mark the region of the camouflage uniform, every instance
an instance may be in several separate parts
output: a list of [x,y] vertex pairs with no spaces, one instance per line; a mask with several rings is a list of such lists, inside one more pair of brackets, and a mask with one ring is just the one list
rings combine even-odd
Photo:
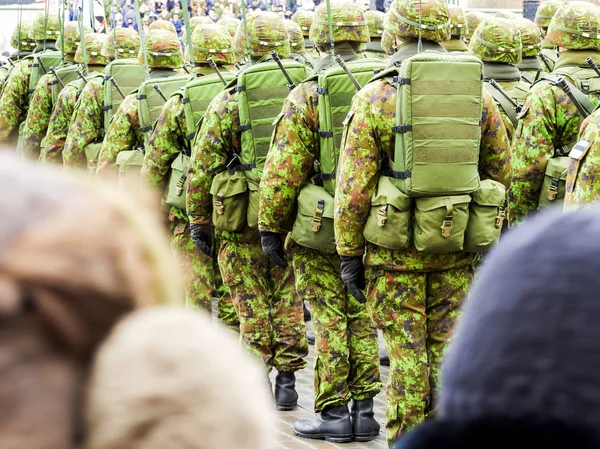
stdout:
[[451,40],[442,42],[441,45],[449,52],[469,53],[469,49],[464,40],[469,32],[467,18],[462,8],[455,6],[449,6],[451,25]]
[[516,66],[521,72],[524,79],[531,84],[541,76],[546,70],[539,57],[541,51],[542,39],[539,28],[530,20],[523,18],[513,21],[521,33],[522,51],[522,61]]
[[[219,318],[227,320],[226,324],[233,328],[240,327],[229,292],[223,287],[216,259],[210,258],[196,248],[189,232],[189,222],[185,211],[172,206],[169,216],[170,227],[173,229],[172,246],[180,256],[186,276],[186,302],[188,306],[205,309],[210,313],[212,309],[212,293],[215,283],[220,287],[219,310]],[[166,102],[156,123],[146,151],[143,170],[146,181],[163,193],[167,186],[171,165],[181,152],[184,145],[188,145],[186,121],[182,96],[174,95]],[[195,72],[198,77],[215,73],[205,62],[209,56],[218,64],[232,64],[231,38],[227,30],[220,26],[212,24],[197,28],[192,34],[192,45],[196,67]]]
[[[273,265],[262,250],[257,230],[247,229],[239,234],[216,230],[216,237],[221,241],[218,257],[218,263],[224,283],[229,287],[240,322],[240,332],[242,340],[254,355],[262,360],[268,371],[273,367],[280,372],[294,372],[305,367],[304,358],[308,352],[303,318],[302,301],[295,291],[292,267],[283,269]],[[240,124],[237,90],[230,89],[217,96],[209,105],[193,146],[188,175],[187,211],[191,225],[204,225],[212,222],[212,202],[210,190],[214,176],[225,169],[231,151],[241,155]],[[273,46],[287,40],[287,33],[281,19],[271,13],[258,13],[248,17],[251,51],[253,57],[259,58],[268,53]],[[279,54],[286,57],[289,53],[289,45],[276,47]]]
[[[533,86],[528,96],[514,137],[510,163],[511,171],[511,182],[509,190],[509,225],[515,225],[527,218],[529,214],[537,209],[547,163],[555,154],[555,150],[564,147],[570,148],[576,141],[582,120],[580,113],[568,97],[558,86],[547,80],[542,80]],[[596,36],[600,30],[600,12],[597,7],[579,2],[566,4],[556,13],[548,31],[548,37],[554,44],[567,49],[560,54],[554,69],[559,72],[570,67],[581,67],[590,70],[585,60],[588,56],[598,61],[600,48],[597,39],[588,36]],[[600,99],[600,93],[595,93],[589,97],[596,105]],[[569,83],[576,84],[576,81],[561,73]]]
[[[314,381],[315,385],[315,412],[319,413],[326,408],[348,404],[352,398],[357,401],[373,398],[381,389],[377,335],[364,306],[347,293],[340,275],[340,258],[336,255],[329,255],[291,242],[289,246],[292,255],[297,291],[304,300],[310,301],[315,333]],[[311,78],[294,89],[287,98],[273,136],[262,179],[259,212],[259,230],[285,234],[286,224],[293,216],[294,204],[300,190],[314,175],[313,166],[320,152],[319,136],[313,131],[319,129],[319,98],[317,81]],[[366,43],[369,39],[367,26],[339,26],[338,23],[364,23],[365,19],[358,7],[347,3],[332,3],[331,10],[336,55],[341,55],[346,62],[360,58],[346,41]],[[318,45],[324,45],[330,39],[328,26],[313,26],[310,39]],[[314,75],[331,67],[331,59],[328,55],[317,63]],[[316,11],[315,24],[319,25],[322,15],[328,20],[324,3]]]
[[288,32],[291,50],[291,57],[301,63],[312,69],[315,67],[315,61],[310,54],[306,51],[304,39],[301,27],[296,22],[289,20],[284,20],[285,25]]
[[[35,48],[37,44],[32,40],[30,40],[29,35],[31,28],[31,23],[23,21],[20,26],[15,27],[11,40],[11,46],[16,49],[19,48],[19,50],[10,56],[10,60],[15,64],[20,60],[31,53]],[[9,62],[8,62],[0,68],[0,96],[1,96],[6,82],[11,71],[12,71],[13,65]]]
[[[367,308],[375,324],[383,331],[390,360],[390,376],[387,389],[387,438],[390,443],[404,432],[419,423],[433,411],[435,404],[435,393],[439,385],[440,365],[446,345],[458,317],[459,308],[470,284],[477,255],[463,252],[447,254],[424,254],[413,249],[395,251],[364,242],[363,234],[364,226],[371,207],[371,200],[383,157],[394,158],[396,89],[383,78],[366,85],[354,98],[346,129],[346,135],[339,162],[335,199],[335,232],[338,253],[342,256],[364,257],[368,282]],[[490,96],[484,92],[479,169],[482,176],[507,184],[505,172],[510,148],[508,138],[498,110]],[[424,19],[428,25],[443,25],[448,17],[446,2],[442,0],[423,1]],[[443,27],[437,31],[423,30],[423,49],[444,52],[443,47],[435,42],[445,39]],[[418,0],[402,0],[395,3],[401,15],[413,22],[418,22]],[[418,30],[403,22],[390,21],[390,32],[401,37],[415,38]],[[404,46],[392,57],[389,67],[417,53],[417,45],[412,43]]]
[[385,13],[378,11],[370,10],[365,12],[365,17],[368,23],[370,38],[370,42],[366,44],[365,53],[365,57],[383,59],[387,59],[387,55],[381,44],[381,40],[383,32]]
[[547,72],[553,71],[558,57],[557,47],[546,38],[548,28],[554,15],[564,2],[560,0],[547,0],[541,4],[536,12],[534,22],[539,28],[543,38],[541,45],[542,45],[541,56]]

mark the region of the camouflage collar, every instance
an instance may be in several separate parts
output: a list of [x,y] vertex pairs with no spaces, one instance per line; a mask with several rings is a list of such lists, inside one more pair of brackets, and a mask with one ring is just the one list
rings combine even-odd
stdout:
[[516,66],[520,70],[543,70],[543,67],[541,61],[536,57],[525,57],[527,58],[523,58],[521,63]]
[[[335,52],[336,55],[340,55],[345,62],[350,62],[356,60],[361,57],[351,49],[340,46],[340,48],[336,47]],[[328,57],[321,58],[316,64],[314,69],[311,74],[314,75],[319,73],[333,66],[331,56],[326,56]]]
[[566,66],[579,66],[588,68],[589,66],[586,61],[586,58],[591,57],[594,61],[600,62],[600,52],[592,50],[567,50],[560,53],[559,54],[554,70]]
[[497,81],[516,81],[520,79],[521,75],[519,70],[516,66],[511,64],[497,63],[492,63],[484,62],[483,67],[483,72],[484,80],[489,80],[493,79]]
[[[401,62],[417,54],[418,54],[418,46],[417,42],[412,42],[401,46],[395,54],[389,59],[388,67],[399,66]],[[435,51],[443,53],[447,52],[442,45],[436,42],[423,39],[422,42],[423,47],[423,51]]]
[[555,49],[556,47],[555,45],[551,43],[545,38],[542,41],[542,48],[547,49]]
[[468,51],[468,46],[461,40],[463,39],[451,39],[453,40],[446,41],[441,44],[448,52],[459,51],[469,52]]

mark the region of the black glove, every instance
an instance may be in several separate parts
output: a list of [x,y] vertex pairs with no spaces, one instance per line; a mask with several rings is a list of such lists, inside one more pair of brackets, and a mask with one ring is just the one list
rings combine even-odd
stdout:
[[265,231],[260,231],[261,240],[261,244],[263,251],[270,259],[274,264],[282,268],[287,268],[287,262],[284,255],[284,239],[283,234]]
[[212,257],[212,226],[209,224],[190,224],[190,233],[193,241],[197,249],[209,257]]
[[366,286],[364,271],[364,265],[362,260],[362,256],[341,256],[341,277],[348,290],[353,297],[361,303],[366,303],[366,298],[362,291]]

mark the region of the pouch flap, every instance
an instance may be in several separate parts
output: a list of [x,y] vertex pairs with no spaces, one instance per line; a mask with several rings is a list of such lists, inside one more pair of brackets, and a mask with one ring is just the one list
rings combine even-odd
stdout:
[[553,178],[557,178],[561,180],[566,180],[567,178],[569,163],[569,157],[554,157],[549,160],[546,168],[545,175]]
[[254,181],[248,180],[248,190],[249,190],[253,192],[257,192],[259,189],[259,185],[258,183]]
[[494,180],[487,179],[481,181],[479,190],[473,193],[472,196],[474,202],[482,206],[489,206],[500,207],[504,204],[506,195],[506,189],[504,185]]
[[241,172],[237,172],[231,176],[227,170],[216,175],[213,180],[210,191],[211,195],[216,196],[218,195],[226,198],[241,194],[248,190],[248,184],[245,175]]
[[171,165],[172,170],[184,173],[188,171],[189,165],[189,156],[186,155],[182,153],[178,153],[180,154],[176,158]]
[[144,159],[144,155],[141,151],[135,150],[125,150],[127,151],[122,151],[118,153],[116,160],[116,165],[119,166],[125,165],[132,166],[142,166]]
[[394,184],[391,178],[384,176],[380,176],[375,193],[374,194],[371,203],[372,206],[381,206],[389,204],[393,206],[400,211],[406,211],[410,210],[412,203],[412,199],[398,189]]
[[424,212],[430,211],[441,208],[445,208],[447,203],[452,205],[470,203],[471,199],[470,195],[453,195],[455,196],[437,197],[425,197],[416,199],[416,208],[421,211]]
[[334,199],[324,188],[308,182],[300,191],[298,198],[298,210],[300,214],[307,216],[314,216],[316,211],[319,209],[319,201],[323,201],[323,211],[322,216],[324,217],[333,219],[334,215]]

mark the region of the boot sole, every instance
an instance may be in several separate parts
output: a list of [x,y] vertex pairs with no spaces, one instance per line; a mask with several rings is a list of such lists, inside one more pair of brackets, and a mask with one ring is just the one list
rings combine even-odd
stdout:
[[276,404],[276,410],[279,411],[291,411],[295,409],[297,405],[297,403],[293,403],[295,404]]
[[376,432],[378,433],[354,435],[354,441],[357,442],[367,442],[371,441],[379,436],[379,432]]
[[342,435],[336,435],[336,436],[324,434],[305,434],[295,431],[295,434],[300,437],[308,439],[316,439],[325,440],[329,442],[336,443],[346,443],[352,441],[352,434]]

